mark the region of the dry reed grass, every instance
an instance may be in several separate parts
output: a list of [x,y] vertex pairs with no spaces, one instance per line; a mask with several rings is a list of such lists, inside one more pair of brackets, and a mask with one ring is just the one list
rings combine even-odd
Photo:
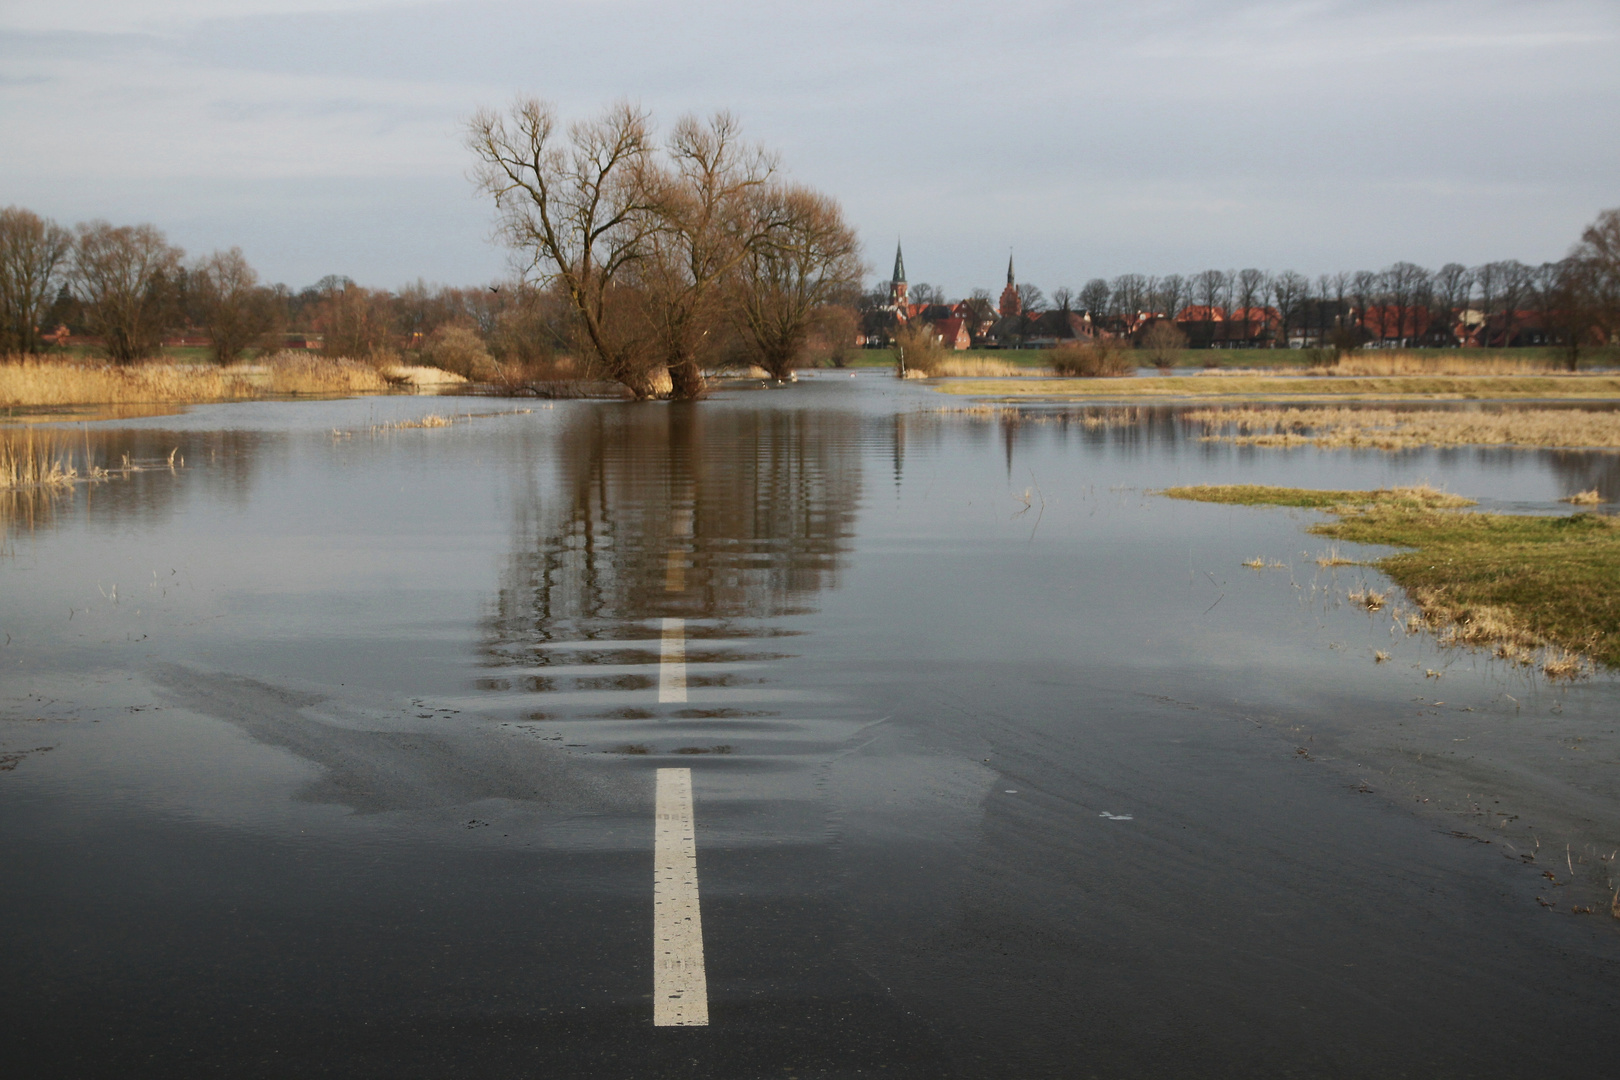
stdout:
[[1605,501],[1597,488],[1579,492],[1563,497],[1559,501],[1577,505],[1596,505]]
[[0,490],[9,491],[32,488],[69,486],[81,476],[72,462],[71,452],[61,432],[28,430],[0,430]]
[[931,377],[1003,377],[1042,376],[1050,374],[1050,369],[1024,366],[1005,360],[980,357],[965,357],[961,358],[947,358],[937,361],[933,367]]
[[1546,359],[1472,355],[1467,351],[1443,350],[1428,352],[1370,350],[1356,352],[1343,357],[1330,367],[1314,369],[1314,373],[1325,373],[1350,376],[1510,375],[1546,374],[1561,371],[1561,365]]
[[15,357],[0,360],[0,407],[49,407],[87,405],[164,403],[185,404],[251,400],[282,395],[338,396],[387,391],[388,383],[374,366],[350,360],[325,358],[291,351],[277,354],[258,363],[222,368],[206,365],[156,363],[121,366]]
[[1541,447],[1620,447],[1620,412],[1559,409],[1534,409],[1491,411],[1323,408],[1215,408],[1190,410],[1185,417],[1206,427],[1205,439],[1247,445],[1285,447],[1308,445],[1329,448],[1371,448],[1393,450],[1429,446],[1483,445]]

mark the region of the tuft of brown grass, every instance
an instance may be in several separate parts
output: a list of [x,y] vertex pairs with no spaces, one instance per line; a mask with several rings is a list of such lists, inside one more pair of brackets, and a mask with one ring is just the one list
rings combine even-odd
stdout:
[[1390,659],[1390,654],[1381,650],[1374,650],[1374,659],[1375,663],[1384,663]]
[[1572,680],[1580,677],[1588,672],[1590,665],[1582,656],[1559,649],[1549,649],[1544,655],[1541,666],[1544,675],[1550,680]]
[[1321,553],[1316,557],[1315,561],[1318,566],[1323,568],[1353,565],[1360,565],[1359,561],[1344,557],[1337,545],[1332,545],[1329,549]]
[[1193,409],[1186,414],[1187,420],[1204,425],[1206,440],[1268,447],[1314,446],[1328,448],[1370,448],[1392,450],[1429,446],[1481,445],[1543,447],[1620,447],[1620,412],[1560,409],[1454,410],[1363,409],[1338,407],[1242,408]]
[[1577,505],[1596,505],[1605,501],[1598,490],[1595,488],[1579,492],[1563,497],[1559,501]]
[[1378,611],[1383,607],[1387,599],[1386,595],[1366,587],[1359,587],[1348,592],[1347,597],[1353,604],[1364,607],[1369,611]]

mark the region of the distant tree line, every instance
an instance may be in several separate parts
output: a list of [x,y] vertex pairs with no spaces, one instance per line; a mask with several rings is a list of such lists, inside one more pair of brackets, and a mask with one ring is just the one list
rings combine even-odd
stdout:
[[415,357],[471,377],[487,375],[490,364],[541,365],[554,358],[567,337],[561,308],[550,298],[511,282],[462,288],[415,283],[392,292],[361,287],[345,276],[330,275],[296,292],[281,284],[265,285],[237,247],[190,261],[152,225],[116,226],[98,220],[69,229],[17,206],[0,209],[0,355],[43,352],[57,345],[55,330],[99,339],[101,350],[116,364],[156,357],[164,339],[203,339],[216,363],[228,364],[256,352],[282,348],[290,339],[329,355],[384,361]]
[[[1602,212],[1564,259],[1532,266],[1511,259],[1472,267],[1450,262],[1436,271],[1403,261],[1382,270],[1323,274],[1312,279],[1291,270],[1275,273],[1253,268],[1155,276],[1131,274],[1089,280],[1079,289],[1057,288],[1049,299],[1033,285],[1017,285],[1022,319],[1029,320],[1049,311],[1080,314],[1095,336],[1127,339],[1160,350],[1179,339],[1192,348],[1286,347],[1291,344],[1333,348],[1545,345],[1562,347],[1572,364],[1582,348],[1620,344],[1620,209]],[[981,290],[952,305],[938,288],[924,283],[910,286],[910,298],[924,308],[945,305],[967,320],[977,338],[998,322],[989,291]],[[862,307],[874,311],[889,303],[886,281],[862,297]]]

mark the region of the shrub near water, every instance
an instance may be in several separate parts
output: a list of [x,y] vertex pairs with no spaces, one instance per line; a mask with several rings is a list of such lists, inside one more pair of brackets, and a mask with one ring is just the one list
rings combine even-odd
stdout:
[[1126,349],[1114,341],[1104,340],[1080,345],[1062,345],[1052,351],[1051,367],[1057,375],[1067,377],[1116,377],[1132,374],[1135,369],[1134,360]]

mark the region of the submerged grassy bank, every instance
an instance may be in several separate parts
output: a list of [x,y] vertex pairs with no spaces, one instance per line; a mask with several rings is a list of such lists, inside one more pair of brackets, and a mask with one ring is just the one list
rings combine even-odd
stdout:
[[1169,497],[1230,504],[1291,506],[1326,510],[1337,519],[1312,526],[1310,532],[1337,540],[1409,548],[1374,563],[1409,594],[1427,625],[1440,631],[1442,642],[1491,647],[1504,658],[1528,664],[1539,658],[1548,675],[1571,675],[1580,669],[1558,651],[1575,651],[1611,668],[1620,668],[1620,520],[1588,513],[1547,517],[1458,511],[1470,501],[1422,487],[1371,492],[1332,491],[1240,485],[1180,487],[1161,492]]
[[1071,401],[1130,398],[1229,398],[1249,400],[1369,399],[1378,400],[1500,400],[1523,399],[1620,400],[1620,375],[1449,375],[1352,377],[1317,375],[1210,374],[1206,375],[1091,379],[1036,379],[1012,381],[946,380],[935,384],[940,392],[1006,401]]
[[1307,445],[1331,448],[1369,447],[1392,450],[1428,446],[1484,445],[1530,447],[1620,447],[1620,411],[1573,409],[1446,410],[1353,408],[1224,408],[1189,410],[1185,418],[1205,425],[1205,439],[1248,445],[1284,447]]

